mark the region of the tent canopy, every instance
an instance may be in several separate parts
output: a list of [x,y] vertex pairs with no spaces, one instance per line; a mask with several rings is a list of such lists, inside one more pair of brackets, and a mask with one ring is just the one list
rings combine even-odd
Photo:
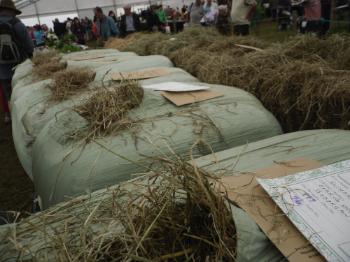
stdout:
[[[150,1],[146,0],[80,0],[15,0],[16,5],[22,12],[21,18],[28,18],[42,16],[47,16],[60,15],[72,13],[77,13],[79,17],[92,16],[92,9],[97,6],[99,6],[106,11],[111,10],[117,11],[118,8],[122,8],[124,5],[128,4],[132,6],[148,5]],[[173,7],[179,7],[192,1],[188,0],[163,0],[165,1],[158,1],[164,5],[169,5]]]

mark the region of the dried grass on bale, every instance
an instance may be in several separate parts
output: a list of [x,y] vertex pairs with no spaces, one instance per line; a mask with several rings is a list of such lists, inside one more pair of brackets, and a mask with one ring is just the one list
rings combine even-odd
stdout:
[[48,50],[50,51],[37,52],[34,56],[32,60],[33,64],[33,72],[36,77],[40,79],[46,79],[52,77],[53,74],[59,71],[63,70],[67,67],[66,63],[59,61],[61,60],[60,56],[58,52],[53,50]]
[[[143,48],[147,54],[162,54],[167,56],[177,65],[195,76],[204,82],[238,87],[253,93],[263,102],[264,106],[274,114],[282,125],[285,131],[294,131],[304,129],[335,128],[350,129],[349,106],[349,93],[350,80],[348,76],[350,69],[350,36],[333,35],[323,40],[309,36],[294,37],[284,43],[274,44],[267,44],[253,37],[226,37],[205,29],[192,29],[174,36],[178,39],[169,45],[169,40],[158,41],[155,45],[149,38]],[[263,49],[263,52],[235,46],[235,44],[241,44]],[[134,47],[142,43],[134,42]],[[149,43],[153,47],[148,47]]]
[[[319,59],[311,63],[293,59],[283,54],[279,54],[272,50],[268,50],[264,52],[253,52],[240,57],[232,57],[224,55],[212,56],[201,53],[192,57],[188,54],[182,54],[189,56],[187,60],[183,67],[196,70],[195,75],[209,83],[221,83],[226,85],[242,87],[258,97],[265,106],[269,110],[276,116],[286,131],[305,129],[330,128],[350,129],[350,75],[348,71],[331,69],[325,61]],[[204,56],[205,62],[200,61]]]
[[231,211],[224,198],[213,189],[218,182],[217,178],[201,171],[174,157],[175,160],[165,159],[154,159],[161,167],[142,177],[115,187],[71,200],[24,220],[13,232],[9,231],[9,237],[14,240],[6,246],[5,258],[15,257],[20,258],[28,256],[34,260],[38,257],[51,259],[53,261],[191,261],[234,261],[236,256],[236,231]]
[[85,137],[87,140],[116,133],[122,130],[130,128],[134,125],[134,121],[128,117],[128,112],[133,109],[138,107],[143,100],[144,92],[143,88],[135,81],[122,81],[121,83],[117,84],[113,87],[107,88],[102,88],[97,91],[83,104],[75,108],[74,110],[87,120],[89,124],[88,133]]
[[[261,85],[258,90],[260,99],[265,105],[269,105],[270,110],[276,114],[283,121],[284,125],[287,130],[300,129],[313,129],[321,127],[329,128],[338,127],[345,129],[350,129],[350,75],[348,71],[336,70],[333,69],[323,63],[308,63],[301,61],[294,61],[280,67],[279,70],[274,72],[274,77],[266,76],[261,81]],[[298,126],[294,125],[298,122]]]
[[55,73],[53,77],[53,83],[50,87],[52,92],[52,100],[56,101],[60,101],[64,100],[82,90],[86,88],[90,82],[92,82],[95,76],[95,73],[89,69],[83,68],[81,69],[68,69],[61,71]]
[[152,175],[148,182],[149,186],[146,193],[131,200],[120,208],[126,212],[121,219],[124,232],[112,245],[107,248],[108,253],[100,257],[108,260],[127,261],[182,261],[186,260],[195,261],[234,261],[236,245],[235,228],[231,213],[222,197],[213,189],[212,185],[214,178],[182,162],[164,162],[167,173]]
[[328,62],[329,66],[335,69],[344,70],[350,70],[350,35],[343,35],[333,34],[325,39],[321,39],[314,37],[306,35],[292,38],[288,41],[284,43],[279,47],[283,49],[285,55],[300,60],[309,61],[315,57],[315,56],[324,60]]
[[105,43],[104,47],[107,48],[116,49],[122,51],[128,47],[132,42],[137,41],[135,40],[143,35],[143,33],[135,33],[128,36],[124,38],[112,38]]
[[199,49],[206,51],[221,51],[227,49],[242,49],[236,47],[235,43],[255,46],[259,48],[264,48],[268,46],[266,42],[250,37],[245,38],[239,37],[231,37],[223,36],[217,32],[215,28],[195,27],[197,26],[188,28],[182,32],[175,35],[168,35],[160,33],[146,34],[144,36],[137,39],[130,45],[129,45],[125,51],[132,51],[137,53],[140,55],[145,55],[160,54],[171,57],[172,53],[186,47],[195,52]]

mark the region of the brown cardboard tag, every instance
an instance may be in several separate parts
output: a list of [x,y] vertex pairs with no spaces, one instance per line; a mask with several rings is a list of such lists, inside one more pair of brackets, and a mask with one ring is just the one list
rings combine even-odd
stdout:
[[320,162],[308,159],[298,159],[292,161],[277,163],[267,168],[255,171],[254,173],[245,173],[239,176],[223,177],[221,181],[225,188],[221,188],[221,192],[226,194],[229,199],[240,207],[258,224],[261,229],[289,261],[302,262],[326,261],[302,234],[298,230],[279,208],[270,197],[258,183],[256,178],[275,178],[317,168],[323,165]]
[[165,68],[153,68],[151,69],[147,69],[138,71],[130,72],[120,72],[112,73],[111,78],[111,79],[116,81],[127,80],[136,80],[153,78],[163,76],[169,74],[169,70],[168,70]]
[[67,59],[73,61],[77,61],[94,60],[104,58],[107,56],[95,55],[75,55],[77,56],[73,56],[69,59]]
[[162,92],[161,94],[177,106],[181,106],[194,103],[203,101],[223,96],[223,94],[210,90],[200,90],[202,91],[184,92]]

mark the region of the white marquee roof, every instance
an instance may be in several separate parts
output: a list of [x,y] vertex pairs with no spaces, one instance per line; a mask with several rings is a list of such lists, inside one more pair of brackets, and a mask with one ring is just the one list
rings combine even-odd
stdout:
[[[149,0],[15,0],[16,5],[22,12],[21,18],[27,18],[39,16],[49,16],[66,14],[71,13],[76,13],[82,17],[87,16],[92,17],[92,9],[97,6],[102,7],[105,11],[113,9],[118,10],[116,9],[124,6],[124,5],[129,4],[133,6],[140,5],[145,5],[149,4]],[[184,4],[192,1],[190,0],[160,0],[159,3],[161,2],[165,5],[170,5],[176,7],[176,6],[180,7]]]

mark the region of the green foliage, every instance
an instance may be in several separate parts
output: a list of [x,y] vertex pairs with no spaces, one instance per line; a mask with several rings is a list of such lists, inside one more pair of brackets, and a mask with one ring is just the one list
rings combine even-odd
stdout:
[[65,34],[63,38],[59,40],[51,38],[46,40],[46,44],[50,47],[55,49],[62,53],[68,53],[72,52],[81,51],[81,48],[78,46],[74,44],[75,40],[75,36],[71,34]]

